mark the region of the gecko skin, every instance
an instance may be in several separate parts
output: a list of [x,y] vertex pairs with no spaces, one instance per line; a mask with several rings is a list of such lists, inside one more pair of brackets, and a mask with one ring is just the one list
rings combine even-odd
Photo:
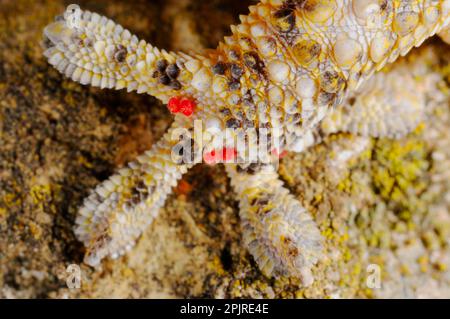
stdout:
[[[122,89],[153,95],[167,105],[176,118],[168,133],[147,152],[98,186],[84,202],[76,219],[75,233],[87,248],[85,263],[96,267],[105,256],[116,258],[126,253],[156,216],[172,188],[187,170],[195,164],[179,160],[172,152],[178,141],[172,136],[181,129],[194,129],[194,121],[200,120],[203,138],[193,143],[200,146],[205,162],[212,163],[222,160],[233,162],[246,157],[245,151],[221,142],[224,129],[232,129],[236,137],[251,146],[262,141],[261,136],[244,140],[242,133],[253,128],[263,128],[277,133],[280,142],[271,148],[274,154],[290,151],[300,152],[313,143],[315,131],[325,116],[341,105],[350,105],[346,99],[357,91],[374,73],[446,27],[450,21],[450,0],[401,1],[373,0],[264,0],[250,8],[249,15],[240,17],[241,21],[216,49],[202,55],[169,52],[155,48],[107,18],[72,5],[44,30],[47,48],[45,55],[50,63],[67,77],[84,85],[113,89]],[[244,242],[265,276],[300,276],[306,285],[312,282],[311,268],[320,260],[322,253],[322,239],[318,228],[307,211],[282,185],[273,166],[258,161],[226,165],[234,189],[240,198],[240,214],[242,219]],[[361,133],[357,121],[368,118],[357,113],[364,108],[357,106],[354,117],[350,106],[340,113],[347,114],[347,121],[331,121],[330,132],[340,130],[339,125],[351,127],[350,131]],[[411,118],[404,116],[405,123],[403,132],[389,133],[391,124],[363,131],[368,134],[402,135],[413,127],[416,116],[413,110]],[[376,88],[383,97],[383,86]]]

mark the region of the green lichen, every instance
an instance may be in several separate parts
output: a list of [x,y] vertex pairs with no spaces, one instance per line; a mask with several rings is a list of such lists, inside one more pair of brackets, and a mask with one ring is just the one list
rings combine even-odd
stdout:
[[417,136],[413,136],[406,140],[380,140],[376,143],[373,154],[374,160],[371,171],[374,191],[380,195],[383,200],[390,203],[398,214],[399,218],[405,221],[410,221],[413,213],[425,209],[424,205],[418,197],[427,188],[428,184],[425,174],[429,167],[429,163],[427,156],[426,143]]

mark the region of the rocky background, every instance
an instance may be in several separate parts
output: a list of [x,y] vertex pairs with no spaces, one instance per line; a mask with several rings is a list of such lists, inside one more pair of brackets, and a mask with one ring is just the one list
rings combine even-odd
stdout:
[[[0,0],[0,298],[88,298],[97,297],[132,298],[222,298],[303,298],[450,297],[450,153],[450,127],[448,46],[435,39],[425,44],[441,57],[434,68],[442,75],[441,93],[448,97],[413,134],[402,140],[369,140],[363,151],[345,165],[337,167],[333,164],[333,156],[359,143],[358,138],[342,134],[333,136],[304,154],[289,154],[280,164],[280,174],[289,188],[313,214],[326,240],[327,258],[314,269],[315,284],[305,288],[300,281],[288,278],[273,279],[264,277],[241,243],[237,204],[223,168],[198,165],[183,178],[157,219],[130,254],[116,261],[105,261],[100,269],[95,270],[82,264],[83,248],[73,235],[72,228],[78,207],[91,188],[109,176],[114,170],[150,147],[163,133],[172,120],[166,108],[152,97],[85,87],[66,80],[46,63],[40,43],[44,26],[64,11],[70,1]],[[187,51],[216,46],[222,37],[229,33],[229,25],[238,22],[238,14],[246,14],[251,0],[192,0],[90,1],[77,1],[84,8],[104,14],[159,47]],[[67,289],[67,268],[70,264],[81,265],[82,276],[81,289]],[[366,280],[380,269],[381,288],[370,289]]]

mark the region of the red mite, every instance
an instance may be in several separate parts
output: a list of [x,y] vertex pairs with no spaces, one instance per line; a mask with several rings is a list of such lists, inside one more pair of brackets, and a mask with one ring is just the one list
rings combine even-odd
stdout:
[[204,154],[203,158],[204,158],[205,163],[210,164],[215,164],[221,161],[226,162],[232,161],[232,160],[236,158],[237,154],[237,152],[235,148],[230,148],[225,147],[220,151],[213,150]]
[[174,97],[169,100],[168,104],[168,108],[170,112],[174,114],[181,113],[187,117],[191,116],[194,112],[195,106],[195,102],[189,99],[185,98]]
[[272,151],[272,153],[275,157],[276,156],[281,159],[287,155],[289,153],[285,150],[283,150],[280,154],[279,152],[275,147]]

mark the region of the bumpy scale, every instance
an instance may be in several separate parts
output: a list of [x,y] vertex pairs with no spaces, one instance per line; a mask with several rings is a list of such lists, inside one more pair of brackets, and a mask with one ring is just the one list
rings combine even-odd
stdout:
[[[82,84],[111,89],[125,89],[153,95],[168,105],[170,111],[175,114],[175,121],[168,133],[149,151],[97,187],[85,201],[77,216],[75,233],[87,248],[85,263],[96,267],[105,256],[116,258],[132,248],[138,238],[155,217],[174,185],[193,164],[186,164],[182,154],[172,154],[178,140],[173,138],[178,128],[193,129],[194,120],[201,120],[203,131],[217,134],[203,134],[203,139],[194,143],[202,149],[205,161],[213,163],[245,158],[240,149],[217,143],[224,128],[231,128],[238,139],[243,139],[241,133],[252,128],[263,128],[279,132],[280,142],[272,152],[281,156],[287,150],[300,152],[314,143],[319,123],[331,112],[332,118],[321,132],[343,130],[377,136],[399,136],[412,129],[420,117],[420,101],[416,101],[413,92],[410,100],[393,102],[393,116],[399,115],[403,130],[397,130],[394,122],[380,121],[388,110],[364,103],[353,103],[362,85],[375,72],[446,27],[450,21],[450,0],[399,1],[371,0],[264,0],[250,8],[249,16],[241,16],[241,24],[232,27],[232,34],[206,55],[190,55],[159,50],[103,16],[82,10],[76,5],[69,6],[63,16],[45,28],[48,61],[67,77]],[[312,282],[311,269],[320,258],[322,245],[320,233],[312,218],[302,206],[282,185],[273,166],[266,163],[226,164],[231,183],[239,197],[245,244],[266,276],[288,275],[302,277],[306,284]],[[381,99],[391,100],[398,88],[388,75],[381,75],[370,82]],[[385,93],[386,81],[394,86]],[[246,143],[259,143],[260,136]],[[408,111],[399,113],[397,106]],[[365,106],[374,108],[370,113]]]

